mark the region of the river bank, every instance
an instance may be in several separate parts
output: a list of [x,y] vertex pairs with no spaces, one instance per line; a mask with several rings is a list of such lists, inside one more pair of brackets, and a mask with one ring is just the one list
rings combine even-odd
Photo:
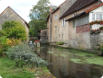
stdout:
[[0,57],[0,75],[4,78],[55,78],[49,71],[47,68],[48,67],[37,67],[33,68],[27,67],[26,66],[22,68],[16,67],[15,64],[16,66],[15,61],[11,60],[6,57]]

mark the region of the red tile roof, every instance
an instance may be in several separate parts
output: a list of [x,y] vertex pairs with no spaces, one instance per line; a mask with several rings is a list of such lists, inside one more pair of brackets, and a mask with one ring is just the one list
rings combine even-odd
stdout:
[[95,5],[94,6],[84,11],[87,13],[88,13],[93,10],[99,7],[103,6],[103,3]]
[[68,15],[69,15],[75,12],[88,6],[98,1],[99,0],[77,0],[67,11],[59,18],[61,19],[67,16]]

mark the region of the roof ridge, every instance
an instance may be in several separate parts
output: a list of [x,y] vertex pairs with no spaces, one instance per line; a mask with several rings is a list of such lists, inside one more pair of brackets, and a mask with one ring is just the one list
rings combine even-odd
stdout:
[[23,20],[26,25],[27,23],[28,28],[29,27],[28,23],[19,15],[16,11],[9,6],[8,7],[7,6],[5,10],[4,8],[4,10],[0,15],[1,16],[7,9],[11,9],[15,14]]

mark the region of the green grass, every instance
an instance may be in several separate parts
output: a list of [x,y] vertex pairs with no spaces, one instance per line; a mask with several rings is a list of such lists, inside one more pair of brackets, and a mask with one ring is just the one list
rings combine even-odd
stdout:
[[15,67],[15,61],[10,60],[7,58],[0,58],[0,75],[4,78],[34,78],[34,76],[32,72],[28,71],[27,70],[23,68],[19,68]]

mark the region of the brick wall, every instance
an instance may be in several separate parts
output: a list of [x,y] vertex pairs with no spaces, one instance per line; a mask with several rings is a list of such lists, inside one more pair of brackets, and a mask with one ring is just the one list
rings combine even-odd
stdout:
[[76,26],[76,33],[89,32],[90,30],[90,25],[88,24],[84,24],[86,25]]

